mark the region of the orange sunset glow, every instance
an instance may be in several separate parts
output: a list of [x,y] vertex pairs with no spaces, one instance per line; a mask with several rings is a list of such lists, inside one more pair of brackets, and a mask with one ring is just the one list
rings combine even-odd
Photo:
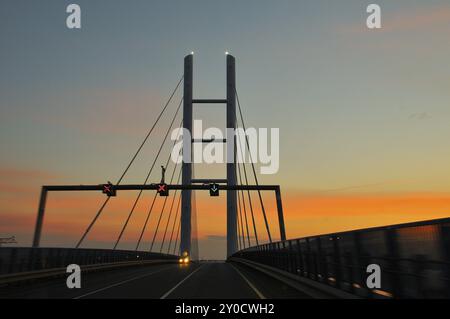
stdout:
[[[288,191],[284,193],[284,210],[288,237],[293,238],[377,226],[446,217],[450,215],[450,194],[442,192],[416,193],[348,193],[340,194],[297,192]],[[0,203],[6,213],[2,214],[1,232],[7,234],[15,234],[24,245],[29,244],[35,223],[40,183],[57,178],[57,174],[16,169],[9,169],[0,171],[2,180],[13,180],[12,186],[1,184],[2,193]],[[101,194],[90,194],[78,192],[73,194],[63,193],[51,193],[48,199],[43,241],[45,246],[73,246],[92,218],[103,200]],[[223,245],[225,240],[226,224],[225,198],[212,199],[200,193],[197,197],[197,235],[204,248],[204,254],[213,253],[217,240]],[[88,246],[109,248],[117,236],[135,198],[137,192],[122,192],[113,201],[108,209],[103,214],[89,236]],[[137,207],[124,236],[121,248],[134,248],[153,197],[153,192],[147,192]],[[272,234],[278,240],[277,217],[273,194],[263,193]],[[141,248],[145,249],[152,238],[156,221],[162,207],[163,199],[158,199],[146,230]],[[256,221],[260,242],[267,242],[267,237],[262,217],[257,214]],[[168,217],[171,198],[169,198],[157,237],[156,241],[161,240]],[[169,225],[172,225],[175,214],[174,210]],[[254,202],[258,204],[256,194],[253,194]]]

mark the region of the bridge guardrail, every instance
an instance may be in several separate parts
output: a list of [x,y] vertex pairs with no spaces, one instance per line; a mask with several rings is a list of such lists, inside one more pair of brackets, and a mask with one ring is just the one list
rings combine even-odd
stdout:
[[[231,257],[244,259],[268,265],[357,295],[370,298],[450,298],[450,218],[358,230],[296,239],[250,247],[236,253]],[[366,283],[369,274],[366,267],[371,264],[378,264],[381,269],[381,289],[368,289]]]
[[317,282],[285,271],[279,268],[276,268],[265,264],[261,264],[254,261],[233,257],[228,260],[230,261],[248,267],[266,275],[296,290],[305,294],[314,299],[361,299],[358,296]]
[[0,247],[0,275],[20,273],[61,268],[66,267],[70,264],[77,264],[81,266],[107,264],[129,262],[135,262],[155,260],[178,260],[178,256],[157,253],[121,250],[95,249],[56,248],[55,248]]

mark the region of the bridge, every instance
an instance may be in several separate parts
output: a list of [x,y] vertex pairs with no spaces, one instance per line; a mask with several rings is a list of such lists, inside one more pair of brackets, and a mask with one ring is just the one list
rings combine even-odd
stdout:
[[[292,239],[287,239],[280,185],[260,185],[253,160],[241,163],[237,159],[245,149],[251,154],[248,138],[241,139],[229,134],[225,139],[192,139],[193,123],[193,104],[223,104],[226,108],[226,128],[234,130],[240,126],[245,131],[245,123],[236,88],[235,73],[235,58],[227,54],[227,93],[224,99],[193,99],[193,53],[185,57],[184,73],[147,134],[116,183],[92,185],[46,185],[42,187],[32,247],[0,247],[0,298],[144,298],[167,299],[213,298],[218,299],[315,298],[450,298],[450,218]],[[40,246],[47,198],[50,192],[102,192],[106,197],[74,248],[48,248]],[[195,193],[204,191],[215,197],[225,191],[227,198],[227,258],[223,261],[199,260],[197,238],[192,234],[195,227]],[[93,249],[83,248],[86,238],[111,200],[122,193],[131,190],[139,191],[111,249]],[[156,126],[168,109],[182,82],[184,87],[183,96],[175,110],[159,148],[142,184],[123,184],[124,178],[155,130]],[[226,178],[195,178],[191,150],[195,143],[209,144],[225,142],[227,151]],[[161,181],[151,183],[150,179],[169,135],[182,107],[183,116],[181,123],[186,133],[182,137],[182,150],[175,154],[183,159],[169,170],[172,153],[163,158]],[[118,249],[127,227],[144,192],[153,194],[151,204],[134,250]],[[276,205],[278,235],[271,234],[262,192],[272,192]],[[66,283],[68,265],[80,265],[82,272],[82,288],[69,289]],[[157,197],[163,200],[162,209],[156,219],[149,248],[144,250],[143,239],[148,230]],[[367,283],[374,265],[380,270],[380,282],[373,287]],[[257,213],[261,214],[264,225],[263,236],[258,232],[255,217]],[[251,192],[257,192],[258,203],[253,202]],[[167,169],[171,172],[167,181],[165,173]]]

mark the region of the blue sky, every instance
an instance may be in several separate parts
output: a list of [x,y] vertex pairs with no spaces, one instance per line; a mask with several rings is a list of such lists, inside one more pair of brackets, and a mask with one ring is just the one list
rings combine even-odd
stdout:
[[[316,152],[323,158],[330,152],[337,152],[335,140],[353,141],[357,147],[364,147],[365,139],[383,140],[392,138],[392,130],[405,130],[421,139],[436,139],[433,134],[408,127],[410,115],[439,112],[432,122],[439,122],[440,115],[450,116],[446,106],[448,95],[445,84],[449,66],[445,61],[448,51],[448,30],[437,29],[443,21],[429,21],[423,25],[373,32],[364,28],[366,1],[229,1],[225,2],[197,1],[79,1],[82,11],[82,31],[72,31],[65,27],[67,1],[28,2],[24,1],[2,1],[0,34],[3,42],[0,60],[2,71],[0,78],[2,125],[2,145],[14,148],[3,161],[30,164],[27,154],[31,148],[39,158],[39,139],[49,140],[64,153],[58,162],[63,164],[71,152],[86,153],[85,132],[62,126],[56,129],[41,119],[53,117],[71,122],[84,121],[97,111],[98,103],[105,95],[123,92],[148,104],[148,110],[138,110],[148,116],[157,111],[181,74],[183,56],[192,50],[196,52],[195,87],[197,96],[223,97],[225,76],[223,51],[228,50],[238,58],[238,87],[247,112],[248,124],[261,127],[282,127],[283,142],[293,135],[298,136],[297,145],[284,144],[285,158],[302,156],[307,165],[317,163]],[[397,20],[413,20],[422,10],[425,14],[449,5],[444,1],[396,1],[380,1],[385,25],[395,24]],[[137,102],[123,98],[124,108],[130,108],[130,117],[125,119],[125,125],[132,124],[138,114],[131,113]],[[107,128],[114,114],[106,114],[95,119]],[[97,147],[106,141],[88,137]],[[284,174],[293,167],[286,158]],[[404,146],[406,136],[400,135],[397,140]],[[115,145],[116,136],[105,143]],[[303,155],[297,151],[298,147],[304,147]],[[329,139],[330,145],[318,146]],[[90,154],[95,161],[100,154]],[[308,157],[309,151],[314,158],[313,163]],[[105,105],[101,112],[110,113]],[[70,151],[67,143],[70,138]]]

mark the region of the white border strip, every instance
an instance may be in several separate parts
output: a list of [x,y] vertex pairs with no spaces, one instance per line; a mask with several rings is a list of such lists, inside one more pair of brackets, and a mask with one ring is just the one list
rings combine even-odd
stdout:
[[266,299],[266,297],[250,282],[237,267],[236,267],[230,263],[231,267],[241,276],[252,290],[256,293],[260,300],[261,299]]
[[203,267],[203,264],[200,266],[192,272],[187,276],[171,289],[162,296],[161,295],[160,299],[165,299],[177,288],[184,282],[189,278],[195,273]]
[[80,299],[97,293],[123,284],[139,279],[158,273],[172,268],[174,267],[168,267],[163,269],[162,269],[148,273],[135,277],[107,286],[103,288],[98,289],[82,295],[72,298],[74,299]]

